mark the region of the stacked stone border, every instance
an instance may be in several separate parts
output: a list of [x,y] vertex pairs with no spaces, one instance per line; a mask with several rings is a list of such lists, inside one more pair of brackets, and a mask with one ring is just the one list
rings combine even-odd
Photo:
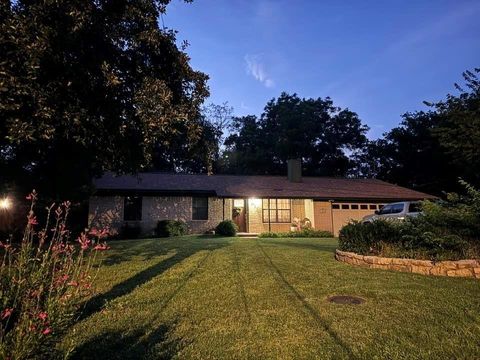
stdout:
[[340,261],[354,265],[376,269],[391,270],[428,275],[456,277],[467,277],[480,279],[480,260],[439,261],[435,262],[426,260],[422,260],[398,258],[389,258],[373,256],[367,256],[361,255],[351,252],[347,252],[336,250],[335,258]]

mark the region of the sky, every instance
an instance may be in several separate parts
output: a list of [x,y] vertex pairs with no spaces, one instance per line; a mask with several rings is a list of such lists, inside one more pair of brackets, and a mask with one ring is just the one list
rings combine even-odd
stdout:
[[260,115],[267,101],[280,95],[284,91],[308,98],[331,97],[335,105],[353,110],[370,129],[368,136],[373,139],[399,124],[402,114],[408,111],[425,110],[423,102],[441,100],[449,93],[456,93],[453,84],[462,80],[461,72],[480,66],[480,1],[413,0],[391,1],[347,0],[343,1],[239,0],[195,0],[190,4],[174,0],[163,17],[164,26],[178,30],[177,41],[187,40],[190,44],[186,51],[191,58],[192,67],[209,75],[210,98],[206,102],[218,104],[226,102],[234,108],[234,115]]

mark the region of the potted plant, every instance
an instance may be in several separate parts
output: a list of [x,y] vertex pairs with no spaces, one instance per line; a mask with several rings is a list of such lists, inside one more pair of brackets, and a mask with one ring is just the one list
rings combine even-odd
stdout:
[[292,223],[290,229],[290,231],[295,232],[298,230],[298,225],[296,223]]

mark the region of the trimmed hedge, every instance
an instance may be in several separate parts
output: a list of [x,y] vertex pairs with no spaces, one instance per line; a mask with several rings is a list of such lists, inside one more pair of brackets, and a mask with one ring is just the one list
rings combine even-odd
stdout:
[[403,257],[434,260],[452,260],[480,258],[480,192],[464,181],[459,182],[466,190],[464,196],[453,193],[448,194],[445,200],[433,202],[429,201],[422,202],[422,215],[415,218],[408,218],[404,221],[375,221],[370,224],[364,224],[353,222],[343,227],[340,232],[339,239],[340,250],[354,252],[365,255],[373,254],[388,257]]
[[235,236],[238,230],[238,228],[236,224],[231,220],[225,220],[221,222],[220,222],[215,229],[216,234],[224,236]]
[[259,238],[330,238],[334,236],[331,232],[319,230],[309,229],[304,229],[300,231],[283,232],[279,233],[267,232],[259,234]]
[[364,255],[377,255],[387,257],[396,257],[435,260],[455,260],[480,257],[480,244],[473,242],[451,233],[445,233],[428,222],[424,217],[414,219],[409,219],[402,222],[379,220],[369,223],[352,222],[341,228],[339,236],[339,249]]
[[184,221],[176,220],[159,220],[157,224],[155,231],[156,236],[161,237],[168,237],[181,236],[186,234],[188,229],[186,224]]

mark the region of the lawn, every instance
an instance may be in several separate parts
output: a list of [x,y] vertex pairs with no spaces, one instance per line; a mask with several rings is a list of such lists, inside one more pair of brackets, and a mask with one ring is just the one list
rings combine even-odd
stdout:
[[[65,338],[64,347],[73,349],[73,357],[79,359],[127,359],[150,358],[212,359],[222,358],[301,359],[357,358],[364,359],[467,359],[480,358],[480,280],[434,277],[360,268],[334,261],[335,239],[261,239],[185,237],[170,239],[154,239],[111,242],[112,249],[107,255],[97,278],[98,295],[92,299],[83,318]],[[332,295],[357,295],[367,300],[362,305],[344,305],[328,303],[327,298]]]

